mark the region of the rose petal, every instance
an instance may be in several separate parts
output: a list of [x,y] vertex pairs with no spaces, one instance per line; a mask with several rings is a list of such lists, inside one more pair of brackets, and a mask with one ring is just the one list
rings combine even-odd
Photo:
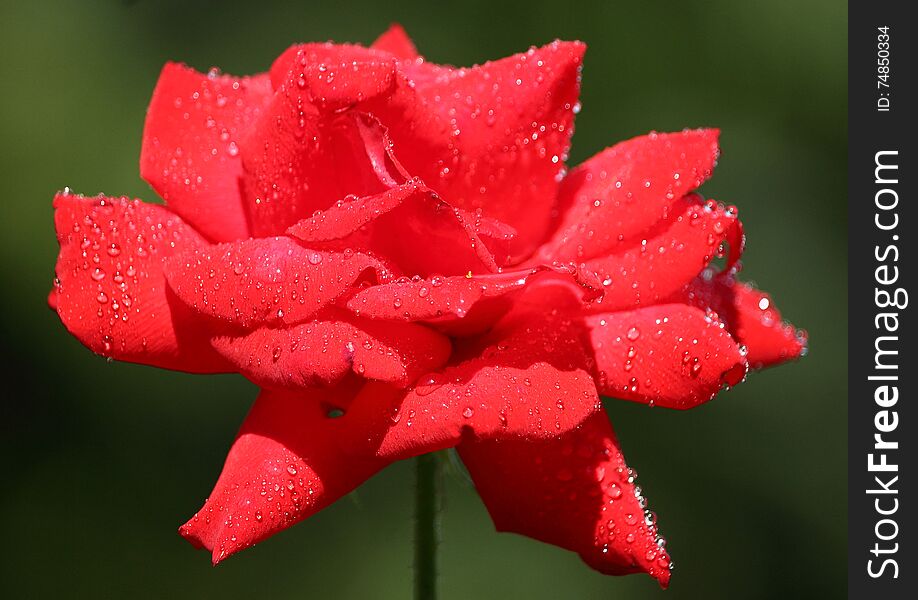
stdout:
[[689,196],[680,200],[669,219],[660,223],[646,238],[628,248],[606,256],[589,260],[584,263],[584,268],[595,272],[605,287],[604,297],[594,305],[594,313],[655,304],[682,288],[719,254],[724,244],[728,245],[725,270],[729,271],[734,268],[742,252],[743,242],[742,226],[733,207],[725,208],[711,201],[703,203],[695,196]]
[[152,97],[145,123],[140,162],[141,175],[162,197],[172,209],[211,240],[221,242],[248,237],[250,233],[239,187],[242,174],[242,164],[239,154],[240,139],[269,102],[272,92],[267,75],[244,78],[213,74],[205,75],[180,64],[168,63],[163,70]]
[[331,112],[348,108],[360,102],[369,101],[379,96],[390,94],[396,83],[394,59],[388,58],[369,57],[363,61],[349,60],[342,62],[306,64],[298,75],[297,86],[302,78],[308,88],[310,102],[321,110]]
[[426,321],[438,329],[453,335],[465,336],[484,332],[500,319],[513,305],[516,300],[515,294],[536,282],[563,281],[584,300],[596,298],[600,285],[567,265],[557,265],[506,271],[497,274],[462,276],[435,276],[425,279],[400,280],[362,290],[349,299],[347,306],[356,314],[371,318],[411,321]]
[[92,351],[110,358],[191,372],[223,372],[231,369],[206,343],[210,334],[181,303],[171,302],[162,268],[163,261],[178,252],[199,247],[206,243],[194,229],[164,207],[125,198],[86,197],[63,193],[54,197],[55,225],[60,248],[57,264],[53,305],[66,328]]
[[374,116],[363,112],[352,112],[348,114],[353,121],[372,169],[378,179],[388,188],[394,187],[401,183],[413,178],[398,160],[394,151],[394,146],[388,133],[388,129]]
[[429,328],[418,325],[361,319],[342,311],[330,311],[322,314],[320,319],[281,329],[262,327],[241,336],[224,336],[213,339],[213,346],[250,380],[262,387],[298,389],[311,386],[335,383],[351,372],[366,378],[380,380],[403,386],[412,382],[422,374],[442,367],[449,357],[451,348],[449,339]]
[[236,552],[252,545],[315,513],[351,491],[385,465],[386,461],[372,455],[357,456],[340,443],[341,419],[329,418],[329,408],[346,404],[354,392],[345,385],[326,390],[310,389],[298,393],[270,391],[262,392],[245,421],[227,457],[226,463],[212,493],[202,508],[179,531],[193,546],[211,551],[214,565]]
[[687,409],[712,399],[724,384],[735,385],[745,377],[747,365],[744,355],[716,316],[683,304],[664,304],[636,310],[590,315],[584,318],[591,340],[598,373],[597,384],[602,394],[668,408]]
[[356,399],[346,417],[357,432],[375,432],[372,438],[354,440],[352,444],[370,443],[381,457],[401,459],[454,446],[463,438],[544,439],[554,437],[579,425],[590,414],[601,409],[578,328],[572,321],[531,314],[498,327],[483,350],[470,352],[472,358],[420,380],[406,392],[390,388],[387,394],[380,385],[367,387]]
[[405,201],[417,194],[425,193],[426,189],[417,182],[408,182],[374,195],[358,197],[354,196],[343,198],[328,208],[299,221],[287,230],[288,234],[299,239],[308,244],[319,244],[344,240],[334,246],[341,246],[368,224],[405,203]]
[[348,301],[348,307],[357,314],[371,318],[412,321],[437,319],[450,315],[463,318],[480,299],[501,296],[521,287],[536,270],[530,269],[525,271],[473,276],[435,276],[425,279],[398,281],[361,290]]
[[382,34],[375,40],[371,46],[372,49],[384,51],[391,53],[401,60],[415,60],[420,57],[414,44],[401,25],[396,23],[391,25],[387,31]]
[[559,193],[559,209],[563,215],[560,225],[550,241],[541,248],[539,254],[541,260],[586,260],[633,244],[636,238],[667,217],[680,198],[696,189],[710,176],[719,153],[717,142],[719,131],[714,129],[700,129],[667,134],[654,133],[625,141],[603,151],[576,168],[563,180]]
[[247,328],[257,325],[290,325],[303,322],[353,288],[362,280],[376,282],[387,277],[386,270],[378,260],[364,254],[307,249],[288,236],[251,239],[234,243],[200,247],[167,260],[164,269],[170,286],[178,298],[197,312],[227,323]]
[[[496,259],[479,235],[478,229],[496,236],[492,223],[482,223],[445,203],[422,183],[413,180],[376,195],[359,198],[347,198],[310,218],[302,220],[288,230],[289,234],[308,243],[335,241],[331,246],[338,249],[348,248],[372,253],[385,259],[405,274],[425,276],[431,273],[485,273],[498,270]],[[491,247],[500,248],[499,239],[497,244],[491,242]]]
[[492,439],[463,441],[458,450],[498,530],[520,534],[576,552],[591,567],[603,573],[617,575],[646,571],[665,588],[669,582],[671,561],[658,536],[653,514],[644,510],[645,501],[633,483],[633,472],[627,466],[605,412],[600,411],[593,414],[579,427],[552,438],[537,440]]
[[275,90],[280,89],[289,79],[292,70],[301,71],[303,67],[318,67],[322,65],[341,65],[349,63],[385,62],[393,60],[393,54],[387,51],[364,47],[358,44],[338,44],[330,42],[318,43],[295,44],[283,52],[274,62],[269,71],[271,83]]
[[783,321],[780,313],[769,295],[728,275],[717,276],[708,272],[672,297],[674,301],[681,301],[705,310],[713,310],[726,324],[732,335],[747,348],[747,358],[751,367],[757,369],[773,366],[805,355],[807,348],[807,333]]

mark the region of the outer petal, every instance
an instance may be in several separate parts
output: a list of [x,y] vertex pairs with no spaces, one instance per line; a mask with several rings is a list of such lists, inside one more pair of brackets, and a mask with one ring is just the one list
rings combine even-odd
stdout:
[[485,215],[509,224],[520,234],[513,242],[514,255],[523,256],[533,249],[546,232],[570,140],[579,89],[579,73],[585,46],[578,42],[556,42],[544,47],[468,69],[445,68],[423,63],[402,63],[399,70],[405,79],[391,96],[368,103],[365,108],[380,118],[390,131],[404,166],[427,183],[453,205],[466,210],[482,209]]
[[373,43],[370,48],[388,52],[403,60],[416,60],[420,57],[414,44],[400,24],[392,24],[387,31],[380,35]]
[[221,242],[248,237],[250,233],[240,191],[242,164],[239,155],[240,139],[269,102],[272,92],[267,75],[245,78],[200,73],[181,64],[168,63],[164,68],[153,94],[146,118],[140,162],[141,176],[150,183],[172,209],[211,240]]
[[606,415],[600,410],[579,427],[553,438],[542,440],[522,440],[500,439],[462,442],[459,452],[498,530],[522,534],[578,553],[585,562],[600,572],[619,575],[643,571],[656,578],[664,588],[669,584],[671,562],[658,535],[653,513],[645,512],[646,502],[634,483],[633,473],[627,466]]
[[642,309],[592,315],[584,319],[589,330],[598,374],[598,386],[602,394],[669,408],[688,409],[713,398],[723,385],[735,385],[745,377],[747,365],[743,352],[715,316],[682,304],[665,304]]
[[571,320],[529,313],[510,320],[504,325],[498,325],[484,349],[466,348],[465,352],[474,357],[421,380],[406,392],[391,389],[388,394],[370,384],[356,399],[346,418],[357,432],[376,432],[372,438],[353,440],[352,445],[370,444],[380,456],[399,459],[455,446],[462,439],[508,438],[541,439],[551,438],[578,426],[589,415],[601,409],[578,325]]
[[742,226],[733,207],[726,208],[711,201],[702,204],[696,196],[689,196],[680,201],[669,220],[663,222],[644,239],[628,248],[606,256],[585,261],[584,268],[595,272],[605,287],[605,293],[593,310],[602,312],[657,303],[684,287],[714,258],[726,254],[726,270],[730,272],[735,266],[743,250]]
[[178,531],[196,547],[211,550],[214,565],[234,553],[258,542],[317,512],[355,488],[387,463],[371,454],[355,455],[340,443],[341,420],[328,417],[328,407],[345,405],[353,393],[352,389],[339,387],[328,390],[309,390],[294,394],[289,392],[263,392],[255,403],[230,451],[221,475],[203,508]]
[[425,373],[442,367],[450,356],[451,345],[448,338],[428,328],[416,324],[375,321],[357,318],[345,311],[328,311],[318,320],[278,329],[263,327],[241,336],[225,336],[214,339],[214,347],[248,378],[262,387],[301,389],[312,385],[335,383],[352,372],[368,379],[375,379],[406,386]]
[[306,249],[290,237],[252,239],[234,243],[202,247],[174,257],[166,262],[165,270],[170,286],[179,299],[196,311],[226,323],[246,328],[261,324],[290,325],[305,321],[363,280],[374,282],[385,277],[386,270],[377,260],[364,254]]
[[84,197],[64,193],[54,199],[56,235],[61,247],[56,268],[57,279],[52,304],[67,329],[94,352],[115,359],[192,372],[222,372],[231,368],[208,346],[209,333],[180,302],[171,302],[162,268],[163,261],[178,252],[199,247],[206,243],[191,227],[165,208],[126,198]]
[[682,301],[706,310],[713,310],[726,324],[732,335],[747,348],[747,356],[750,366],[757,369],[775,365],[804,356],[807,348],[807,333],[783,321],[780,313],[769,295],[728,275],[717,276],[710,272],[706,272],[673,297],[673,301]]
[[550,241],[538,253],[543,260],[585,260],[632,244],[636,238],[667,217],[679,198],[696,189],[710,176],[718,156],[718,129],[700,129],[668,134],[653,133],[620,143],[601,152],[573,170],[564,180],[559,191],[559,210],[563,215],[560,225]]

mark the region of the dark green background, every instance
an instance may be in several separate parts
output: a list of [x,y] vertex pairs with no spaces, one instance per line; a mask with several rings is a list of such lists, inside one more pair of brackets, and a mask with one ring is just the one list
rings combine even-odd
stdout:
[[[155,196],[138,175],[137,163],[145,107],[163,61],[173,59],[241,74],[264,70],[278,53],[296,40],[370,41],[394,20],[403,23],[430,60],[465,65],[499,57],[560,37],[587,41],[582,100],[571,157],[574,164],[618,140],[649,131],[708,125],[722,127],[723,157],[705,194],[738,205],[748,234],[745,275],[773,293],[786,317],[811,331],[811,356],[795,364],[751,376],[746,384],[687,414],[610,400],[608,407],[624,447],[659,518],[677,567],[667,598],[840,597],[844,592],[846,528],[846,157],[847,11],[845,2],[739,2],[607,1],[499,3],[384,2],[154,1],[3,2],[0,11],[0,181],[3,377],[0,597],[49,597],[404,598],[410,593],[411,465],[396,465],[323,513],[214,569],[174,531],[202,503],[220,470],[226,450],[256,391],[238,376],[198,377],[121,364],[106,364],[69,336],[45,304],[56,254],[50,201],[55,190],[67,185],[79,192]],[[472,487],[452,478],[444,527],[442,585],[445,598],[656,598],[664,595],[649,577],[608,578],[589,570],[575,555],[517,536],[496,534]]]

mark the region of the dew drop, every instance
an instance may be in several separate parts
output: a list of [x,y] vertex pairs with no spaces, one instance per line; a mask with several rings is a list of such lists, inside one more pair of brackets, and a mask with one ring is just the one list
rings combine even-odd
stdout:
[[697,357],[693,359],[693,363],[691,367],[691,373],[693,377],[697,377],[702,369],[702,365],[699,359]]

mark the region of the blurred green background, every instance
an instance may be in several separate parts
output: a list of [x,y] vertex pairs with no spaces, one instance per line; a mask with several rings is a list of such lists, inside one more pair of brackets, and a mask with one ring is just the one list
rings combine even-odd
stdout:
[[[677,566],[668,598],[840,597],[846,591],[846,285],[847,3],[608,1],[498,3],[382,2],[167,1],[4,2],[0,3],[0,182],[0,244],[5,292],[0,295],[3,352],[2,459],[0,597],[246,598],[405,598],[411,590],[411,464],[396,465],[361,487],[357,501],[347,500],[215,569],[176,534],[176,528],[200,506],[221,468],[226,451],[257,390],[238,376],[197,377],[123,364],[106,364],[69,336],[46,305],[56,252],[50,199],[57,189],[155,197],[138,175],[137,163],[145,108],[163,61],[176,58],[203,70],[215,64],[236,75],[264,70],[278,53],[295,41],[326,40],[369,42],[393,21],[402,22],[429,60],[466,65],[502,56],[560,37],[589,43],[571,162],[577,163],[613,142],[649,131],[708,125],[722,127],[723,157],[705,194],[738,205],[748,234],[745,276],[774,294],[785,316],[811,332],[811,356],[795,364],[758,374],[714,402],[684,414],[611,400],[607,405],[630,463],[638,470]],[[473,489],[459,479],[450,479],[442,551],[442,586],[444,598],[661,598],[665,594],[646,575],[610,579],[590,570],[573,554],[517,536],[496,533]]]

